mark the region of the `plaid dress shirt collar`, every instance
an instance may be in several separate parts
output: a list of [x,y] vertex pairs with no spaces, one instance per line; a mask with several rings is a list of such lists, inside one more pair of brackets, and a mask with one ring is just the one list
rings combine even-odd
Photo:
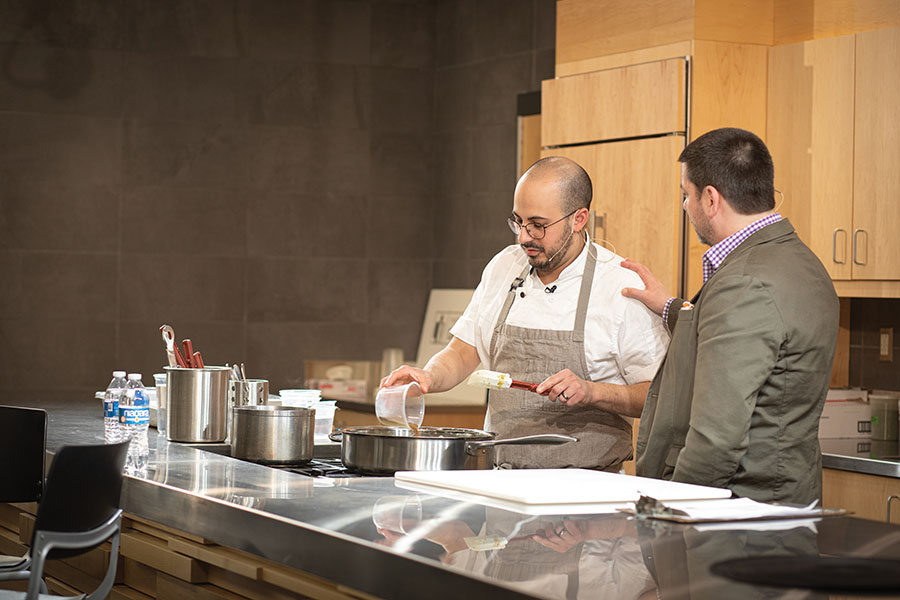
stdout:
[[748,238],[765,227],[784,219],[779,212],[774,214],[761,218],[709,248],[703,255],[702,259],[703,275],[704,284],[721,265],[729,254],[733,251]]

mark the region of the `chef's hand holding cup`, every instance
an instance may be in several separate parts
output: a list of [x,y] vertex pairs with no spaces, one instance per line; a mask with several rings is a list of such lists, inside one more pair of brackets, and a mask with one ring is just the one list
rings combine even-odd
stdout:
[[417,383],[423,393],[429,393],[433,381],[431,373],[423,369],[406,365],[403,365],[393,370],[386,376],[381,379],[380,383],[380,387],[386,387],[397,386],[413,382]]
[[423,421],[425,408],[424,395],[418,383],[411,382],[402,385],[383,387],[378,390],[375,402],[375,410],[378,421],[386,425],[395,425],[417,429]]

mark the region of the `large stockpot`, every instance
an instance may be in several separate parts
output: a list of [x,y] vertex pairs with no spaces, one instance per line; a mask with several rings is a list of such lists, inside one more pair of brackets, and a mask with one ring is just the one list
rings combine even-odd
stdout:
[[440,427],[420,427],[417,432],[407,428],[384,426],[346,427],[329,435],[331,441],[341,441],[341,460],[346,467],[356,472],[372,474],[392,474],[397,471],[462,470],[492,469],[494,465],[494,447],[499,445],[558,444],[578,441],[574,437],[556,434],[534,435],[497,440],[495,433],[471,429]]
[[167,374],[168,402],[166,436],[169,441],[182,442],[223,442],[226,436],[226,396],[229,368],[214,365],[201,368],[164,367]]
[[309,461],[313,457],[314,445],[315,410],[310,408],[268,405],[234,407],[231,443],[231,455],[236,458],[267,464],[295,464]]

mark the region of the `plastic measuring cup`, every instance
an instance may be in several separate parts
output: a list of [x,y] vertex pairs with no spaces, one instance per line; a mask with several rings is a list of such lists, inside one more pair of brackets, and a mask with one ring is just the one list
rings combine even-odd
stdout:
[[372,519],[377,529],[397,533],[409,533],[423,521],[423,509],[421,501],[418,495],[399,496],[394,494],[379,498],[373,506]]
[[418,428],[423,421],[425,409],[424,395],[416,381],[404,385],[385,387],[378,390],[375,402],[375,410],[378,421],[386,425],[398,425],[406,427]]

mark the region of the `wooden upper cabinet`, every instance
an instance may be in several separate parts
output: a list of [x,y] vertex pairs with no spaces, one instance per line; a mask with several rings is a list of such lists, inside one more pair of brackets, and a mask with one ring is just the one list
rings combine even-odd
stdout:
[[900,68],[900,29],[893,28],[770,48],[769,60],[767,141],[775,164],[775,186],[786,194],[781,212],[790,218],[799,234],[825,265],[840,295],[852,296],[900,296],[900,149]]
[[784,202],[779,211],[790,219],[802,240],[816,253],[833,279],[851,279],[851,245],[853,221],[853,198],[854,78],[855,44],[854,36],[845,36],[770,48],[769,57],[767,137],[775,168],[775,187],[784,193]]
[[895,28],[856,34],[856,65],[854,158],[854,189],[853,236],[855,243],[853,262],[853,279],[900,280],[900,102],[900,29]]
[[648,266],[669,290],[677,290],[680,277],[680,242],[682,234],[682,214],[680,198],[680,165],[676,159],[686,144],[683,136],[666,136],[662,137],[585,145],[543,150],[542,156],[566,156],[582,165],[592,179],[594,195],[591,207],[598,219],[593,236],[594,240],[624,257],[629,257]]
[[542,85],[542,143],[544,147],[685,131],[685,109],[686,59],[678,58],[599,71],[544,81]]

